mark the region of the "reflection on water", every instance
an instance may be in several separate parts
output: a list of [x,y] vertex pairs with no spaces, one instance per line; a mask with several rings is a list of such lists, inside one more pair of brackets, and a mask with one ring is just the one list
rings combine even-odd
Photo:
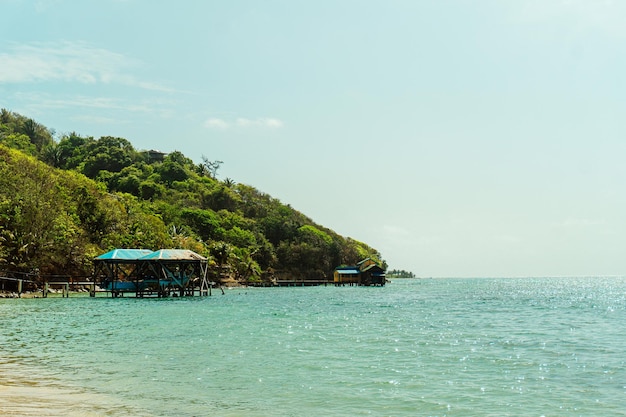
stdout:
[[235,289],[214,297],[186,299],[75,299],[0,300],[0,415],[33,415],[66,416],[297,416],[304,415],[477,416],[528,415],[539,416],[621,416],[626,407],[626,350],[622,339],[626,315],[626,280],[622,278],[590,278],[582,279],[535,279],[397,280],[384,288],[320,287],[260,289]]

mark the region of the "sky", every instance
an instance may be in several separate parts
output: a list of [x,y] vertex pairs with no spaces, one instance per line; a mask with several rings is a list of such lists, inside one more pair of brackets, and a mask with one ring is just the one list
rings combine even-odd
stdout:
[[72,131],[88,137],[115,136],[129,139],[137,149],[179,150],[198,163],[202,157],[223,161],[217,177],[254,186],[338,233],[362,241],[379,250],[391,269],[406,269],[421,277],[493,277],[626,275],[626,29],[626,2],[617,0],[225,0],[221,1],[109,0],[0,0],[0,107],[31,117],[54,131],[57,139]]

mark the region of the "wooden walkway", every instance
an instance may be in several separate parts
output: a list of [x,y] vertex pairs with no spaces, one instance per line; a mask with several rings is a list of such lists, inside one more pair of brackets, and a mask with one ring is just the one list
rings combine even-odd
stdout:
[[332,279],[330,280],[320,279],[316,280],[298,279],[284,279],[282,280],[277,280],[271,283],[263,282],[265,283],[252,284],[248,284],[248,286],[255,287],[297,287],[320,286],[376,286],[376,284],[369,284],[369,285],[355,281],[356,282],[336,282]]
[[0,290],[6,291],[6,284],[8,284],[12,287],[11,292],[15,287],[15,291],[18,295],[20,297],[24,289],[24,283],[31,284],[36,284],[36,282],[32,280],[24,278],[8,277],[6,273],[0,273]]
[[[19,274],[13,273],[14,276],[6,276],[9,274],[0,272],[0,290],[15,292],[19,298],[23,294],[26,285],[36,286],[40,286],[42,282],[31,279],[17,277],[14,275],[21,275],[25,277],[31,275],[25,274]],[[77,286],[85,287],[89,288],[90,296],[94,297],[97,290],[96,283],[89,281],[75,281],[67,280],[65,281],[44,281],[43,286],[41,290],[43,298],[46,298],[50,292],[50,288],[60,288],[62,291],[62,297],[66,298],[69,297],[70,288]],[[7,289],[7,283],[11,288]]]
[[293,287],[316,286],[367,286],[366,284],[358,282],[336,282],[333,280],[318,280],[295,279],[291,280],[276,280],[276,286],[283,287]]
[[[69,298],[70,290],[80,287],[88,290],[90,297],[95,297],[97,292],[110,293],[113,298],[122,297],[127,293],[133,293],[137,298],[152,297],[157,297],[170,296],[159,292],[144,290],[140,291],[132,290],[119,290],[101,289],[96,282],[83,280],[78,281],[74,281],[68,276],[55,276],[55,278],[66,278],[63,280],[44,280],[46,279],[33,280],[29,274],[19,274],[14,273],[10,276],[6,273],[0,272],[0,290],[6,290],[6,284],[11,287],[9,290],[17,294],[18,298],[23,293],[26,285],[33,287],[39,287],[43,298],[47,298],[52,289],[60,289],[62,298]],[[356,282],[335,282],[334,280],[320,279],[315,280],[297,279],[284,279],[282,280],[277,280],[272,284],[265,283],[260,286],[297,287],[322,286],[359,286],[364,284]],[[200,295],[204,295],[201,290],[194,288],[189,288],[180,296],[191,296],[198,292]],[[215,288],[216,282],[210,282],[207,296],[211,294],[211,288]],[[223,294],[224,290],[219,286]],[[20,275],[24,277],[22,278],[15,275]],[[43,282],[43,289],[41,286]]]
[[276,283],[277,286],[282,287],[316,286],[325,285],[323,286],[331,285],[335,284],[333,280],[307,280],[299,279],[301,280],[294,279],[292,280],[277,280]]
[[80,286],[89,288],[89,293],[90,297],[95,297],[96,292],[98,291],[95,283],[91,281],[46,281],[44,285],[42,292],[42,297],[46,299],[50,291],[50,287],[61,287],[62,291],[62,298],[69,298],[70,288],[72,286]]

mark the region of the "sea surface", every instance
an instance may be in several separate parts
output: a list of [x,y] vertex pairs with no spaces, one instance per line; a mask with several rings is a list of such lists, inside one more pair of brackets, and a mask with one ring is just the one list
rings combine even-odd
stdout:
[[626,416],[626,277],[592,277],[588,278],[468,279],[395,280],[383,288],[350,287],[240,288],[214,292],[212,297],[153,299],[86,297],[0,300],[0,416],[490,416]]

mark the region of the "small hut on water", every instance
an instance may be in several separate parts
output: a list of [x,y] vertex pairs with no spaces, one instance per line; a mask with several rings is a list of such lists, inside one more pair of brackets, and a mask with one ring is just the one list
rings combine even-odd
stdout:
[[111,292],[113,297],[122,296],[126,293],[133,293],[138,297],[150,296],[165,297],[170,295],[179,296],[210,295],[210,284],[207,277],[208,263],[206,258],[190,250],[178,249],[163,249],[155,251],[140,249],[116,249],[94,258],[94,281],[103,289]]
[[337,267],[334,272],[334,281],[335,285],[357,285],[370,286],[374,285],[379,286],[384,286],[386,282],[386,277],[385,270],[377,264],[374,260],[368,258],[361,261],[354,266],[347,266]]

